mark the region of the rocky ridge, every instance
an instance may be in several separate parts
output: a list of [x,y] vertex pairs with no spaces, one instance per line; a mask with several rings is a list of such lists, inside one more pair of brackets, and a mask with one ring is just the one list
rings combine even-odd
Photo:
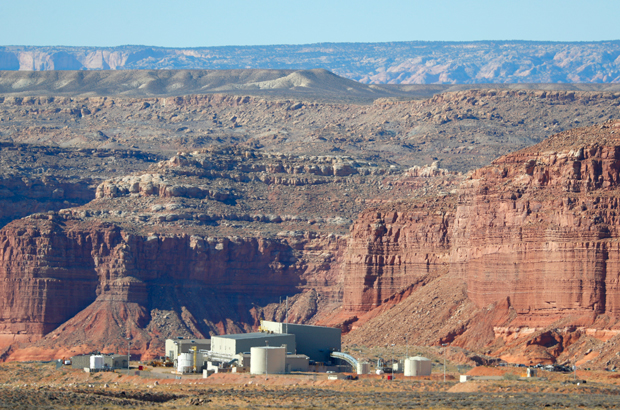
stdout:
[[10,221],[40,212],[54,211],[85,204],[95,198],[97,186],[109,176],[115,175],[116,171],[129,172],[144,169],[161,157],[155,154],[129,150],[114,150],[96,149],[90,150],[66,149],[48,146],[35,146],[28,144],[0,143],[0,166],[3,172],[0,178],[0,226],[4,226]]

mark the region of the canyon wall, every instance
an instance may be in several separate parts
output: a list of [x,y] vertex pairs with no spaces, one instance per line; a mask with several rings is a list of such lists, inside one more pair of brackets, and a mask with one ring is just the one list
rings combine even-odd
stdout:
[[386,210],[387,206],[374,211],[364,212],[356,222],[353,228],[343,268],[346,273],[346,281],[344,297],[344,309],[352,313],[359,313],[368,311],[381,305],[383,300],[407,289],[429,276],[444,273],[448,265],[450,254],[451,221],[454,214],[454,206],[448,203],[441,206],[420,202],[409,206],[407,210]]
[[[87,340],[91,349],[105,346],[110,351],[122,345],[122,334],[133,335],[135,352],[157,354],[163,339],[157,339],[162,330],[156,328],[145,331],[153,320],[152,311],[176,311],[189,329],[197,336],[250,330],[260,319],[252,308],[277,302],[279,297],[295,294],[311,289],[327,302],[341,299],[339,276],[332,272],[332,263],[346,243],[339,238],[311,234],[281,239],[229,237],[218,238],[189,235],[137,235],[112,224],[88,223],[66,216],[51,213],[36,215],[11,223],[0,232],[0,313],[0,344],[3,349],[16,342],[35,342],[63,324],[71,327],[76,315],[100,328],[115,327],[117,335],[101,335],[100,339]],[[105,316],[122,308],[136,312],[133,327],[130,322]],[[70,343],[62,348],[72,347]]]
[[556,135],[533,147],[500,158],[488,166],[470,173],[458,189],[442,198],[383,206],[365,211],[352,228],[351,240],[344,263],[346,277],[343,307],[352,315],[368,312],[403,289],[412,286],[435,271],[441,270],[465,281],[469,298],[480,308],[505,300],[518,313],[511,326],[539,327],[548,325],[562,318],[603,315],[617,317],[619,313],[620,251],[618,226],[620,211],[620,142],[615,132],[620,131],[616,123],[608,122],[599,127],[575,130]]
[[[526,325],[530,321],[533,326],[547,325],[567,315],[604,314],[615,316],[619,314],[620,296],[618,286],[620,272],[618,262],[620,257],[618,241],[620,147],[591,135],[589,140],[566,149],[557,149],[551,140],[537,148],[537,152],[528,151],[500,158],[490,166],[472,173],[471,178],[462,185],[454,226],[452,265],[467,280],[469,297],[480,307],[507,296]],[[603,128],[598,134],[613,136]]]
[[[283,319],[282,297],[291,296],[293,321],[339,325],[351,334],[389,319],[414,327],[424,322],[429,328],[419,339],[424,343],[447,343],[479,350],[496,343],[491,351],[503,353],[513,339],[526,335],[528,346],[537,346],[535,360],[551,361],[575,343],[574,333],[608,339],[618,336],[620,265],[619,233],[620,123],[606,122],[601,125],[557,134],[536,146],[499,158],[490,165],[463,176],[440,170],[436,165],[401,173],[344,157],[317,157],[259,153],[246,148],[212,149],[180,154],[151,166],[147,172],[107,180],[97,188],[97,199],[82,207],[31,216],[8,224],[0,233],[0,354],[4,360],[23,358],[26,353],[52,357],[61,350],[69,354],[97,349],[117,351],[131,335],[135,352],[145,358],[159,355],[164,339],[177,333],[199,336],[252,330],[262,318]],[[359,215],[347,234],[345,217],[372,197],[377,201]],[[552,324],[558,337],[535,333]],[[321,187],[324,196],[306,193],[307,187]],[[408,330],[383,329],[384,338]]]

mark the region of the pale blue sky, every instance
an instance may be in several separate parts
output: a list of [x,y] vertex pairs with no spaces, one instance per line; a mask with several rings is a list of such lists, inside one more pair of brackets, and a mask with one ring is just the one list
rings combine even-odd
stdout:
[[0,0],[0,45],[39,45],[95,46],[144,45],[171,47],[191,47],[237,45],[300,44],[327,42],[451,41],[494,40],[590,41],[620,39],[620,0],[497,0],[493,1],[483,0],[388,0],[378,1],[322,0],[290,1],[270,0],[185,1],[163,0]]

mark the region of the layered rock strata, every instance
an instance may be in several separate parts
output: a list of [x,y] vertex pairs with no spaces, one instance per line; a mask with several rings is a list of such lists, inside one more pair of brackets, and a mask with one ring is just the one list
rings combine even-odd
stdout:
[[[136,329],[126,329],[126,324],[93,321],[93,328],[115,326],[129,334],[134,331],[142,342],[133,347],[144,352],[161,344],[156,335],[158,329],[142,334],[151,321],[151,311],[168,310],[184,312],[186,325],[198,336],[250,329],[257,322],[250,311],[254,305],[263,306],[278,300],[283,295],[295,294],[306,288],[316,289],[327,300],[338,297],[338,280],[329,273],[331,263],[345,243],[338,238],[307,234],[300,237],[274,239],[241,237],[217,238],[188,235],[137,235],[109,223],[94,224],[71,218],[52,214],[31,217],[12,223],[0,232],[1,288],[0,342],[31,341],[39,339],[77,315],[88,317],[87,312],[98,312],[101,305],[126,306],[130,310],[139,310]],[[92,348],[96,342],[122,344],[113,340],[90,340]]]
[[454,226],[452,264],[467,280],[469,297],[481,307],[501,297],[509,297],[512,305],[525,320],[531,320],[533,326],[550,323],[566,315],[605,314],[616,316],[620,313],[618,223],[620,197],[618,189],[620,174],[620,145],[615,124],[608,123],[599,128],[572,131],[555,136],[533,148],[498,159],[490,166],[472,173],[471,178],[462,185]]
[[85,206],[38,214],[13,222],[0,231],[0,280],[1,286],[0,353],[8,361],[28,356],[44,358],[61,351],[67,354],[95,350],[113,351],[120,349],[131,335],[134,352],[144,357],[160,355],[164,338],[179,335],[206,337],[212,334],[247,331],[258,325],[260,319],[283,319],[284,308],[279,301],[287,295],[291,300],[290,319],[303,322],[314,322],[340,306],[342,300],[343,277],[340,267],[347,240],[348,228],[354,216],[379,194],[386,198],[406,196],[412,186],[434,190],[451,188],[443,174],[440,179],[415,177],[394,167],[382,167],[346,156],[298,156],[276,153],[262,153],[239,146],[179,153],[168,160],[155,163],[147,171],[105,181],[96,188],[96,198]]
[[132,150],[65,149],[56,147],[9,143],[0,143],[0,168],[2,172],[0,179],[0,226],[4,226],[9,222],[36,213],[52,211],[83,205],[96,198],[96,187],[108,177],[115,175],[117,171],[132,172],[146,169],[161,158],[156,154]]
[[[490,344],[496,336],[507,344],[497,351],[506,351],[509,340],[534,337],[530,344],[546,349],[561,342],[550,342],[535,332],[553,324],[563,323],[560,327],[608,340],[618,334],[620,265],[618,219],[620,212],[620,135],[620,123],[608,122],[600,126],[574,130],[558,134],[535,146],[500,158],[487,167],[471,172],[457,190],[443,198],[382,205],[364,212],[352,228],[351,238],[344,264],[346,278],[343,305],[349,316],[357,320],[406,290],[443,272],[466,284],[468,298],[480,309],[489,309],[490,322],[481,313],[442,335],[438,334],[436,339],[470,346],[473,335],[466,330],[486,321],[486,329],[495,329],[484,339]],[[541,354],[547,360],[562,354],[563,348]],[[573,340],[567,336],[557,336],[557,340]]]

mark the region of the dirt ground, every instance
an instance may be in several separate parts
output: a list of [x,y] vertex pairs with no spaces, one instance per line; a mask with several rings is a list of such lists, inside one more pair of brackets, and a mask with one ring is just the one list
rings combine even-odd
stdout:
[[[93,407],[102,409],[143,408],[183,409],[196,407],[241,409],[252,408],[384,408],[388,407],[445,409],[449,408],[514,409],[547,407],[554,408],[620,408],[620,389],[617,384],[620,379],[606,374],[586,371],[577,375],[581,381],[578,385],[572,382],[572,375],[559,375],[541,374],[543,380],[521,381],[511,377],[501,380],[458,383],[458,374],[452,372],[446,383],[435,374],[431,378],[410,380],[401,377],[390,381],[379,376],[362,378],[358,380],[327,380],[327,374],[303,374],[256,376],[245,374],[218,374],[206,379],[158,380],[109,372],[89,374],[66,366],[56,369],[56,363],[31,362],[0,365],[0,408],[41,409],[64,409]],[[496,373],[480,369],[479,374]]]

